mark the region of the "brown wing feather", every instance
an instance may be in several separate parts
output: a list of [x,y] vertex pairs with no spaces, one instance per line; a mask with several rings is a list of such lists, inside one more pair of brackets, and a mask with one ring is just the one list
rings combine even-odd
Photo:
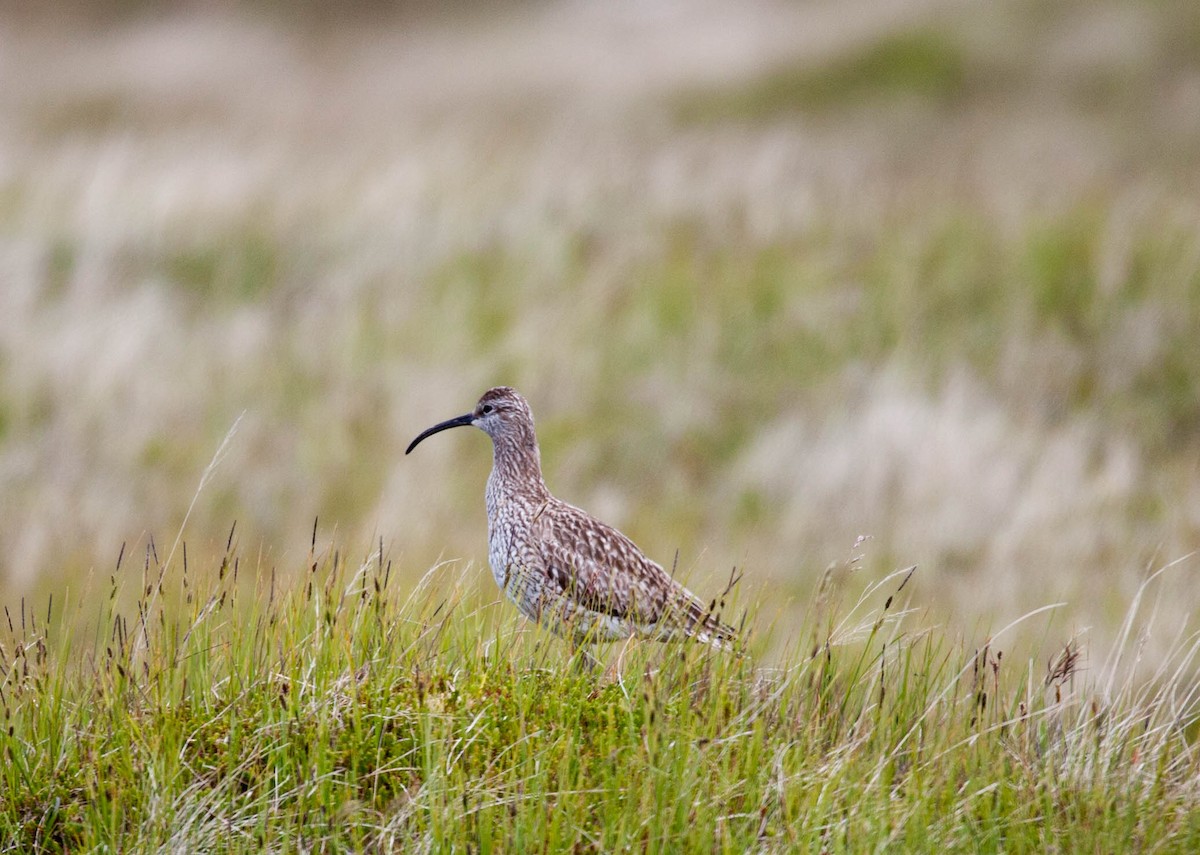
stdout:
[[632,541],[615,529],[589,517],[580,510],[564,503],[555,501],[548,504],[536,517],[533,524],[533,538],[548,576],[573,600],[592,611],[642,623],[653,623],[657,621],[667,600],[671,581],[663,569],[644,555]]
[[663,622],[691,632],[699,628],[719,641],[732,638],[737,632],[721,623],[701,601],[671,578],[661,566],[647,557],[630,539],[615,529],[592,518],[580,509],[553,499],[535,517],[532,528],[538,553],[548,576],[568,597],[589,610],[647,626]]

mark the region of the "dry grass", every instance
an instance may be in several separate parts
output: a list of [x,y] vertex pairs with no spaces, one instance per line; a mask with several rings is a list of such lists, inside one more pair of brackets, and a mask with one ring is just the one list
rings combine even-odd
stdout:
[[[995,3],[983,8],[903,0],[852,4],[759,3],[733,10],[637,4],[515,6],[487,16],[344,25],[228,13],[134,16],[103,27],[27,18],[0,34],[0,476],[0,571],[8,595],[62,590],[90,567],[109,567],[122,543],[174,536],[210,454],[241,412],[245,419],[188,524],[191,543],[220,545],[232,521],[280,567],[318,515],[354,543],[383,537],[408,568],[483,555],[486,442],[462,436],[406,461],[398,452],[420,428],[461,411],[492,382],[519,385],[539,414],[549,481],[558,493],[619,525],[664,560],[678,549],[700,588],[742,565],[755,591],[803,601],[858,534],[874,536],[863,580],[916,560],[922,598],[957,627],[1007,619],[1048,602],[1068,599],[1067,628],[1110,640],[1146,569],[1200,547],[1200,397],[1192,345],[1200,331],[1200,242],[1194,193],[1200,168],[1200,26],[1189,3]],[[1191,613],[1195,561],[1168,580],[1158,619],[1173,626]]]

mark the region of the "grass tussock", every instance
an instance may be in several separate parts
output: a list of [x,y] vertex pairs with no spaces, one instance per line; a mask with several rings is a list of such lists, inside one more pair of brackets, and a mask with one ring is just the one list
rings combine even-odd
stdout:
[[72,606],[22,604],[1,624],[0,833],[8,851],[338,851],[605,851],[661,849],[699,851],[936,851],[1120,851],[1134,841],[1149,851],[1190,851],[1198,843],[1196,638],[1182,637],[1152,675],[1137,675],[1138,603],[1132,607],[1122,654],[1097,671],[1084,670],[1079,643],[1070,640],[1048,659],[1012,660],[1005,630],[972,644],[920,623],[908,602],[911,568],[882,578],[853,602],[844,599],[844,567],[831,570],[813,600],[804,635],[773,668],[757,660],[771,633],[750,634],[749,654],[740,657],[695,647],[629,643],[608,649],[603,673],[574,668],[565,646],[481,598],[473,567],[434,566],[415,589],[400,590],[382,547],[361,563],[315,545],[286,588],[275,569],[242,555],[232,530],[224,552],[199,569],[183,545],[169,564],[150,547],[139,569],[128,561]]

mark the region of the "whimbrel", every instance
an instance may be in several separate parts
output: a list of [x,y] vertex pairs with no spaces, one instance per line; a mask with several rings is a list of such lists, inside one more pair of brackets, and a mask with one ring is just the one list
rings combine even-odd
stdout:
[[719,620],[713,607],[708,607],[647,556],[625,535],[579,509],[552,496],[543,480],[532,413],[525,399],[511,387],[496,387],[485,392],[471,412],[439,423],[419,434],[406,449],[406,455],[430,435],[455,427],[476,426],[491,436],[495,461],[486,488],[490,566],[497,584],[525,615],[575,643],[625,639],[634,635],[663,640],[690,637],[717,647],[727,647],[736,631]]

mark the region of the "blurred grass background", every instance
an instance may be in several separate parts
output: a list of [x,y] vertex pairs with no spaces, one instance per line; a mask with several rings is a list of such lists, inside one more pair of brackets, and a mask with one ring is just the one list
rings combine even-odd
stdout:
[[[620,527],[666,565],[674,556],[702,593],[744,566],[748,599],[778,603],[785,626],[832,562],[844,561],[858,535],[871,535],[862,576],[918,562],[914,600],[954,627],[1005,620],[1053,600],[1068,599],[1065,623],[1109,639],[1144,573],[1200,545],[1200,8],[1189,0],[886,2],[360,4],[69,2],[6,4],[0,35],[0,496],[0,592],[5,602],[67,589],[113,565],[122,545],[173,541],[211,456],[241,412],[246,416],[187,523],[189,549],[222,548],[232,520],[268,566],[300,567],[315,516],[325,537],[368,549],[380,538],[399,560],[401,585],[441,558],[487,561],[483,492],[491,451],[484,436],[450,433],[405,459],[402,448],[423,427],[468,410],[485,387],[506,382],[524,391],[538,416],[547,480],[554,492]],[[1194,610],[1198,563],[1182,564],[1158,610],[1169,627]]]

